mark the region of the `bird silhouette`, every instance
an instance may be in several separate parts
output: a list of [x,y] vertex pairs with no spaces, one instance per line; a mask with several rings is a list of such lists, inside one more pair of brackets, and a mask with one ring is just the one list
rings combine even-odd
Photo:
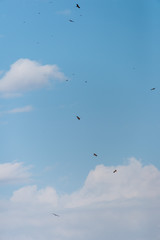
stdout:
[[114,170],[113,173],[116,173],[117,171],[118,170]]
[[52,215],[57,216],[55,217],[60,217],[58,214],[52,213]]
[[98,156],[95,152],[93,155],[97,157]]
[[80,7],[77,3],[76,6],[77,8],[81,8]]
[[71,19],[69,19],[69,22],[75,22]]
[[155,90],[155,88],[151,88],[150,90]]
[[80,117],[78,116],[76,116],[79,121],[80,119]]

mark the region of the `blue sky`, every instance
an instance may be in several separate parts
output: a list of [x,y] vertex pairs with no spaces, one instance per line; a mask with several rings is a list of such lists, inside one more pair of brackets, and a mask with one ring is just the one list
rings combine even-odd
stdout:
[[[104,221],[109,222],[108,217],[100,213],[110,210],[111,223],[109,237],[114,239],[114,224],[119,230],[119,240],[128,238],[129,231],[125,234],[124,226],[129,223],[128,228],[135,236],[134,240],[159,239],[160,234],[158,212],[153,222],[150,210],[153,204],[157,207],[160,195],[158,188],[160,181],[160,153],[159,149],[160,115],[159,111],[160,91],[159,77],[160,71],[160,50],[159,46],[160,38],[160,0],[117,0],[87,1],[81,0],[77,2],[70,0],[0,0],[0,96],[1,100],[0,107],[0,161],[1,207],[6,215],[6,221],[3,225],[2,239],[22,240],[47,239],[53,238],[58,240],[75,239],[95,239],[101,231],[101,240],[106,239],[107,230],[105,226],[95,228],[97,222]],[[60,220],[64,230],[63,234],[59,232],[59,223],[44,214],[53,209],[67,217]],[[25,215],[21,214],[24,207],[32,209],[36,216],[40,208],[44,210],[40,212],[41,218],[46,220],[41,222],[29,212]],[[87,227],[96,229],[92,234],[87,231],[83,223],[86,210],[92,225]],[[38,230],[34,225],[34,221],[48,231],[39,235]],[[120,210],[123,206],[126,216],[122,219],[123,227],[117,224],[122,214]],[[71,216],[76,220],[80,210],[82,214],[75,228]],[[11,235],[5,231],[8,223],[13,224]],[[141,230],[137,227],[136,221],[145,223]],[[9,222],[9,218],[17,218],[17,224]],[[148,194],[141,194],[142,188],[138,186],[143,186]],[[93,221],[93,214],[98,214],[98,220]],[[24,231],[17,230],[22,222]],[[118,169],[117,174],[110,174],[114,169]],[[113,192],[104,186],[113,186]],[[0,222],[4,219],[3,212],[0,216]],[[76,8],[76,3],[80,4],[80,9]],[[97,157],[93,157],[93,153],[97,153]],[[52,231],[53,223],[56,231]],[[117,216],[114,208],[118,209]],[[68,22],[71,18],[75,22]],[[77,120],[77,114],[81,119]],[[29,228],[30,234],[26,234]],[[156,90],[151,91],[154,86]],[[11,210],[10,214],[6,211]]]

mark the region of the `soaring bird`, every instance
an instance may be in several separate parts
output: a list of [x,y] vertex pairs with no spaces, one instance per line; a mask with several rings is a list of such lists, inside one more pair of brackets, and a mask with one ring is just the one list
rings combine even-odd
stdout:
[[118,170],[114,170],[113,173],[116,173],[117,171]]
[[52,213],[52,215],[57,216],[55,217],[60,217],[58,214]]
[[76,116],[79,121],[80,119],[80,117],[78,116]]
[[70,22],[75,22],[71,19],[69,19]]
[[77,3],[76,6],[77,8],[81,8],[80,7]]
[[155,90],[155,88],[151,88],[150,90]]
[[95,152],[93,155],[97,157],[98,156]]

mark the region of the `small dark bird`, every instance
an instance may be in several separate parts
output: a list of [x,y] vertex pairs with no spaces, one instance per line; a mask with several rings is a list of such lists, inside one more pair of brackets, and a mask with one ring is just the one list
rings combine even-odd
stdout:
[[71,19],[69,19],[69,22],[75,22]]
[[76,116],[79,121],[80,119],[80,117],[78,116]]
[[52,215],[57,216],[55,217],[60,217],[58,214],[52,213]]
[[97,157],[98,156],[95,152],[93,155]]
[[151,88],[150,90],[155,90],[155,88]]
[[68,79],[65,80],[68,81]]
[[81,8],[80,7],[77,3],[76,6],[77,8]]
[[118,170],[114,170],[113,173],[116,173],[117,171]]

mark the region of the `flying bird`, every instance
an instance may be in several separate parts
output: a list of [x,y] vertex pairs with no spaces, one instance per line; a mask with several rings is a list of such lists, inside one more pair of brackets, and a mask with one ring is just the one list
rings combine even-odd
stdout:
[[77,3],[76,6],[77,8],[81,8],[80,7]]
[[58,214],[52,213],[52,215],[57,216],[55,217],[60,217]]
[[113,173],[116,173],[117,171],[118,170],[114,170]]
[[150,90],[155,90],[155,88],[151,88]]
[[79,121],[80,119],[80,117],[78,116],[76,116]]
[[95,152],[93,155],[97,157],[98,156]]
[[71,19],[69,19],[70,22],[75,22]]

